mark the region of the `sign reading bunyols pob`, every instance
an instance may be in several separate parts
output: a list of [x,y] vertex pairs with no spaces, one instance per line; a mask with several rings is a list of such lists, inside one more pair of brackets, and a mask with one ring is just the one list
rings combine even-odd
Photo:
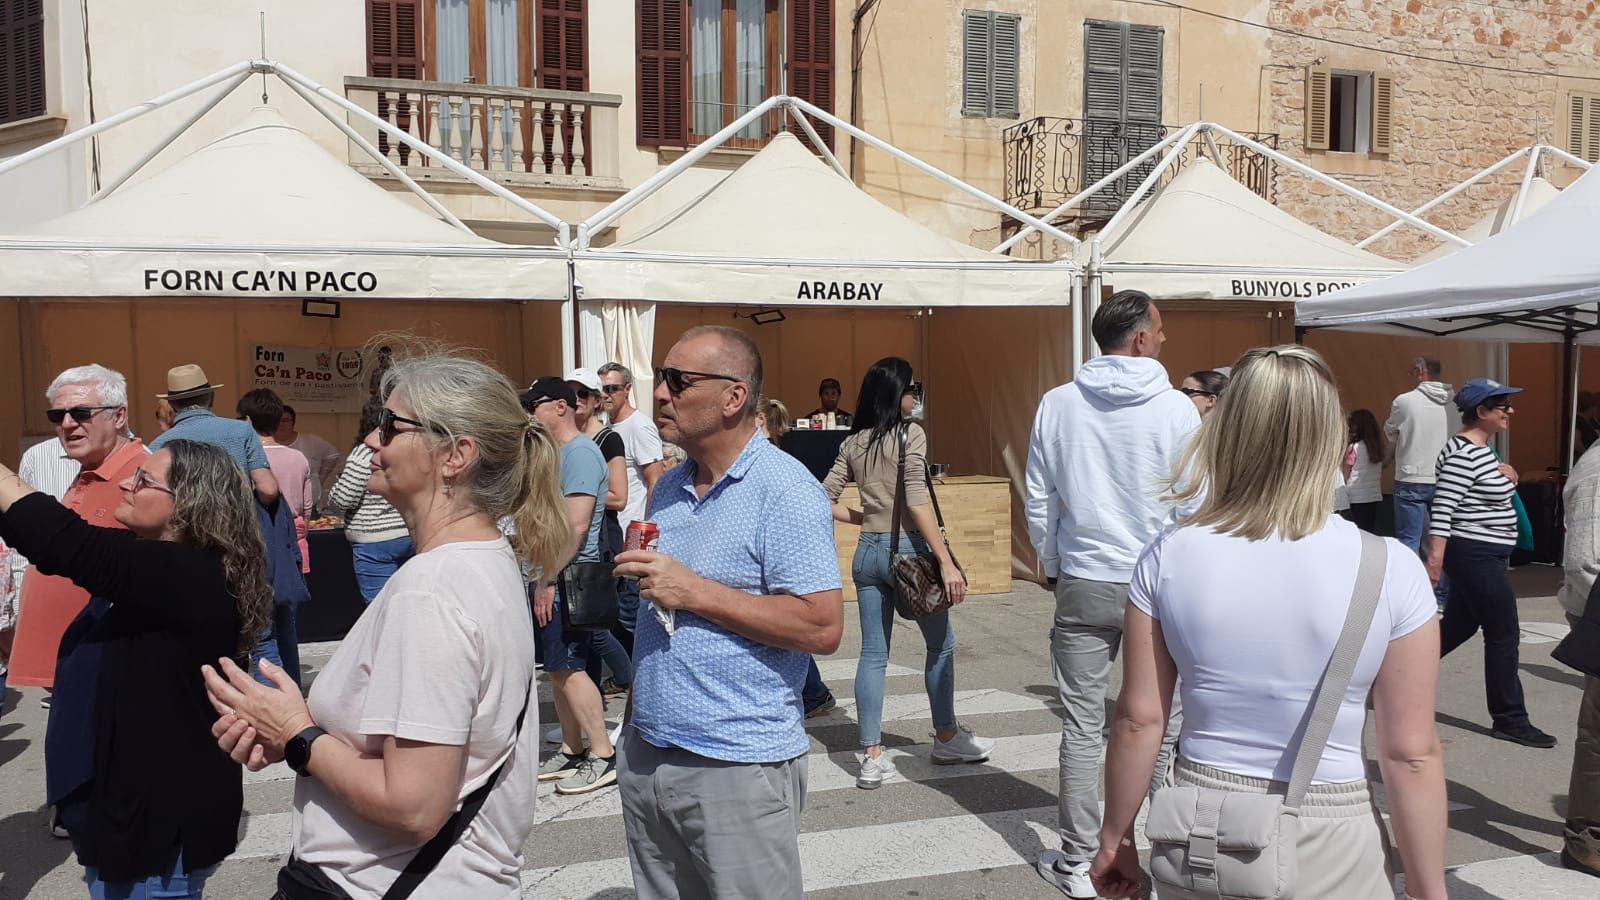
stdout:
[[270,388],[298,412],[341,413],[358,413],[368,397],[362,354],[358,349],[323,349],[261,344],[249,344],[254,388]]

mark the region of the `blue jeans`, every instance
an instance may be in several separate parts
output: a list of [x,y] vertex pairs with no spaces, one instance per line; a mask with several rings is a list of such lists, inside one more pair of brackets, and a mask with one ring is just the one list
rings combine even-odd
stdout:
[[274,603],[274,633],[282,666],[298,686],[302,684],[298,649],[297,606],[289,604],[280,604]]
[[586,671],[597,687],[601,685],[603,673],[602,665],[611,668],[613,679],[618,685],[625,687],[631,684],[633,677],[633,667],[630,655],[613,631],[590,631],[586,659]]
[[830,697],[831,693],[824,682],[814,658],[808,662],[808,669],[802,692],[802,699],[804,710],[808,713],[819,706]]
[[1395,481],[1393,489],[1394,525],[1396,539],[1420,555],[1424,536],[1427,532],[1430,509],[1435,491],[1435,485]]
[[[855,680],[860,745],[866,747],[880,744],[884,685],[895,613],[893,600],[895,588],[891,570],[889,533],[861,533],[852,568],[862,632],[862,647]],[[947,611],[917,620],[926,644],[925,683],[936,731],[956,728],[954,705],[954,637]],[[901,555],[928,549],[920,536],[901,536]]]
[[388,580],[400,566],[415,554],[415,548],[409,536],[376,543],[352,543],[351,547],[355,577],[364,600],[369,604],[376,598]]
[[86,867],[84,876],[91,900],[176,900],[180,898],[202,899],[206,880],[215,872],[216,866],[208,867],[185,874],[182,865],[182,855],[180,850],[171,870],[167,874],[151,876],[138,881],[130,882],[107,883],[99,879],[97,867]]

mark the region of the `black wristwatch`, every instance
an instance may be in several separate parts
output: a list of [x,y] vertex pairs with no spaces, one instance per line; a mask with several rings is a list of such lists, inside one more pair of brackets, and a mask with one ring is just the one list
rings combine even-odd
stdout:
[[301,731],[284,746],[284,760],[292,770],[302,777],[309,775],[308,769],[313,741],[326,734],[325,730],[315,726],[311,726]]

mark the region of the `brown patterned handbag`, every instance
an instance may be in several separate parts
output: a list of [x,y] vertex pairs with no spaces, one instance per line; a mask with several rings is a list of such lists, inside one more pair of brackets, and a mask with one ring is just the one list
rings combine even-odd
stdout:
[[[899,432],[899,455],[896,490],[891,525],[891,565],[895,586],[894,607],[903,618],[914,620],[948,610],[952,603],[944,587],[939,559],[930,551],[916,551],[905,556],[899,554],[902,510],[905,506],[907,425],[902,425]],[[925,463],[924,476],[940,531],[939,537],[949,551],[949,545],[944,533],[944,522],[932,481]],[[952,551],[950,557],[960,571],[964,572]]]

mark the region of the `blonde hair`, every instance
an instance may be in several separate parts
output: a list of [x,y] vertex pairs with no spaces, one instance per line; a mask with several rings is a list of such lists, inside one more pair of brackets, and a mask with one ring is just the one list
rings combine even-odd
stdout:
[[781,439],[791,428],[791,417],[786,407],[782,402],[762,395],[757,400],[757,410],[764,418],[766,423],[765,434],[772,443],[777,444]]
[[427,438],[438,448],[446,447],[462,436],[471,436],[477,444],[477,458],[452,484],[463,501],[497,522],[509,516],[516,526],[511,540],[519,556],[532,566],[538,580],[548,582],[562,568],[573,535],[559,483],[559,447],[547,428],[524,412],[515,387],[502,373],[458,350],[416,340],[384,336],[385,346],[403,345],[407,350],[394,349],[391,367],[383,373],[381,397],[401,390],[414,415],[428,427]]
[[1182,455],[1173,478],[1169,499],[1180,504],[1200,498],[1200,507],[1185,523],[1211,527],[1220,533],[1256,540],[1277,536],[1295,541],[1321,530],[1333,509],[1333,492],[1345,443],[1346,427],[1333,374],[1319,353],[1296,344],[1249,350],[1235,365],[1226,391]]

